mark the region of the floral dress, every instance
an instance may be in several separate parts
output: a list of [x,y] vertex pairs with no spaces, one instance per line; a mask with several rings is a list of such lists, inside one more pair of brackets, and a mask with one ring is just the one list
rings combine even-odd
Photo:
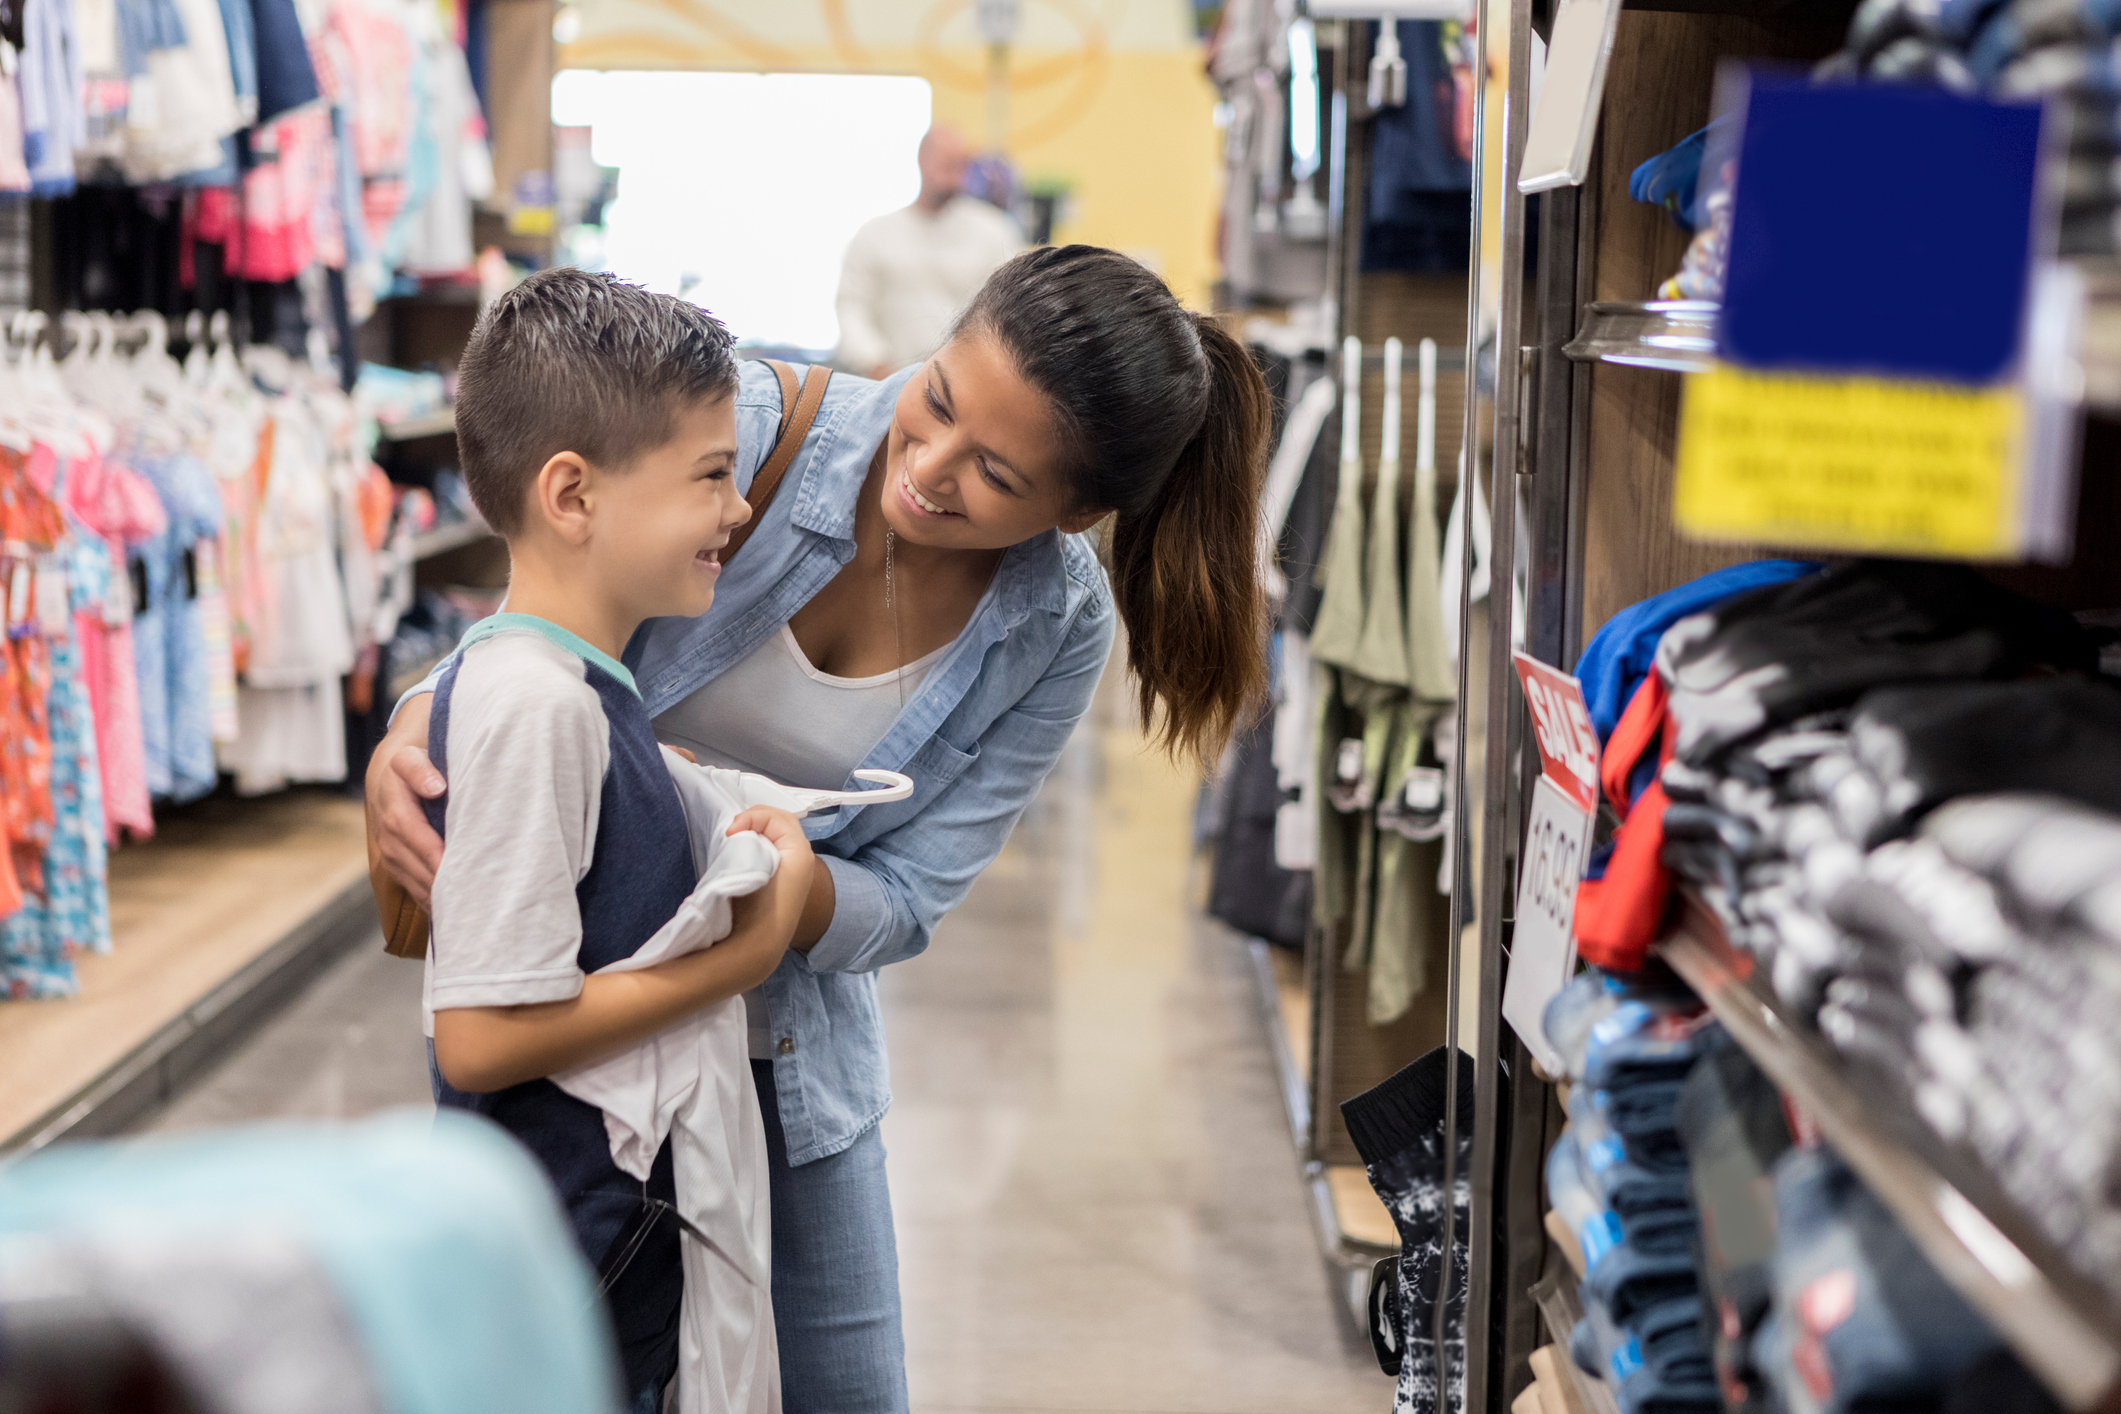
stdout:
[[50,836],[41,860],[42,894],[26,894],[19,909],[0,923],[0,985],[13,997],[66,996],[77,990],[72,958],[83,951],[108,952],[111,946],[104,811],[97,748],[97,733],[83,664],[81,626],[88,623],[99,633],[113,584],[111,555],[100,539],[72,521],[49,557],[40,559],[37,588],[58,591],[61,603],[40,605],[38,617],[47,654],[45,713],[49,744]]

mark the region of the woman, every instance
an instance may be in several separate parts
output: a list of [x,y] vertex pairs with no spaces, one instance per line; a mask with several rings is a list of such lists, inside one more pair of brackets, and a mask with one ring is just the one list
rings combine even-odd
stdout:
[[[881,382],[836,378],[803,449],[702,619],[651,622],[626,653],[661,737],[705,760],[759,770],[799,785],[839,789],[857,766],[905,771],[917,785],[907,802],[843,810],[810,825],[821,862],[794,948],[751,1005],[752,1050],[772,1160],[774,1301],[790,1413],[906,1409],[895,1248],[878,1123],[889,1101],[874,971],[917,954],[1000,848],[1089,705],[1121,620],[1143,721],[1171,754],[1210,760],[1265,687],[1264,608],[1256,571],[1257,500],[1269,423],[1268,392],[1245,350],[1209,319],[1189,314],[1142,265],[1108,250],[1073,246],[1030,250],[994,274],[931,361]],[[390,873],[423,900],[442,850],[418,803],[444,788],[425,756],[426,703],[406,705],[368,772],[370,825]],[[747,485],[772,444],[782,407],[776,378],[753,362],[737,394],[741,478]],[[1110,514],[1110,583],[1079,534]]]

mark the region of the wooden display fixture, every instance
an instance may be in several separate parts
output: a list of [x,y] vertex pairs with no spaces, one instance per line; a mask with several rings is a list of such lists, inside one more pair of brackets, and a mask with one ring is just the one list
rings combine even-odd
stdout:
[[81,993],[74,998],[13,1001],[0,1006],[0,1069],[11,1081],[0,1101],[0,1153],[33,1149],[58,1139],[116,1132],[167,1098],[173,1088],[337,956],[375,933],[367,884],[362,805],[336,789],[300,789],[250,801],[217,796],[164,814],[153,839],[113,851],[109,872],[114,949],[110,954],[77,959]]
[[[1537,207],[1539,267],[1504,303],[1501,343],[1525,348],[1526,385],[1498,422],[1525,421],[1521,441],[1497,448],[1498,477],[1514,471],[1529,517],[1498,536],[1498,560],[1526,565],[1531,583],[1526,647],[1548,662],[1573,664],[1589,636],[1621,609],[1731,563],[1797,551],[1692,542],[1675,531],[1670,508],[1682,381],[1673,372],[1701,356],[1699,312],[1640,308],[1678,267],[1689,238],[1662,210],[1628,197],[1630,173],[1707,122],[1718,63],[1739,58],[1807,65],[1840,47],[1852,6],[1807,3],[1775,9],[1714,4],[1715,14],[1624,10],[1612,54],[1592,173],[1584,188],[1547,193]],[[1666,953],[1776,1081],[1811,1110],[1933,1259],[2071,1409],[2112,1408],[2121,1370],[2121,1309],[2067,1268],[1972,1168],[1887,1113],[1759,990],[1695,910]],[[1527,1378],[1529,1348],[1572,1324],[1571,1282],[1541,1281],[1563,1262],[1544,1229],[1539,1168],[1561,1120],[1550,1086],[1510,1086],[1492,1167],[1476,1162],[1475,1232],[1506,1235],[1475,1262],[1474,1300],[1493,1290],[1507,1309],[1496,1344],[1474,1336],[1473,1406],[1502,1409]],[[2121,557],[2108,530],[2121,512],[2121,487],[2102,473],[2083,477],[2076,559],[2066,567],[1990,566],[1983,574],[2029,596],[2076,609],[2121,604]],[[1531,775],[1511,776],[1508,763],[1530,754],[1513,686],[1499,683],[1487,700],[1494,719],[1491,797],[1510,801]],[[2090,419],[2083,442],[2086,467],[2106,467],[2121,450],[2121,422]],[[1483,863],[1483,899],[1506,898],[1515,829]],[[1491,914],[1482,920],[1484,960],[1499,984],[1507,955],[1508,919]],[[1857,288],[1864,251],[1850,249],[1848,289],[1821,290],[1823,306]],[[1630,339],[1673,339],[1663,362],[1623,346]],[[2106,407],[2117,377],[2087,376],[2095,403]],[[1538,18],[1522,0],[1512,7],[1513,39]],[[1526,208],[1511,197],[1504,217],[1522,238]],[[1491,141],[1510,141],[1500,114],[1489,112]]]

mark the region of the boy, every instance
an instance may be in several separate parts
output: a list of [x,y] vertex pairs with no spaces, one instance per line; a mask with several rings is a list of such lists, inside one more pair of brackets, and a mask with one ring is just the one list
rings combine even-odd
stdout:
[[[550,1173],[607,1295],[633,1406],[654,1411],[677,1363],[683,1283],[671,1144],[662,1143],[645,1184],[615,1167],[604,1115],[551,1078],[631,1047],[696,1013],[762,983],[780,961],[796,925],[814,861],[799,825],[783,811],[745,810],[728,830],[757,829],[779,854],[778,870],[759,891],[736,901],[733,930],[716,946],[641,970],[590,975],[637,952],[694,894],[697,877],[685,812],[630,674],[617,657],[644,618],[702,613],[712,604],[721,548],[750,511],[734,485],[736,370],[728,332],[698,308],[597,274],[562,268],[534,275],[483,314],[460,367],[457,425],[462,466],[475,504],[510,548],[509,611],[477,624],[435,688],[429,752],[450,783],[446,800],[427,807],[449,844],[434,885],[426,999],[437,1102],[485,1113],[524,1141]],[[753,1408],[779,1409],[767,1313],[763,1351],[751,1351]],[[756,1127],[757,1100],[740,1047],[733,1059]]]

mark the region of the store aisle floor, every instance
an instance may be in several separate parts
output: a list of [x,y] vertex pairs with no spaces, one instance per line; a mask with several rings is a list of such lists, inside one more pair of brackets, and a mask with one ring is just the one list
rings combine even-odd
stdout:
[[[1084,727],[1010,844],[921,958],[883,974],[896,1104],[885,1125],[901,1259],[913,1408],[926,1414],[1074,1411],[1301,1414],[1387,1408],[1391,1387],[1335,1311],[1311,1233],[1245,959],[1234,937],[1190,910],[1191,779],[1144,752],[1133,733]],[[382,955],[379,943],[344,961],[283,1015],[162,1114],[156,1128],[185,1128],[269,1115],[352,1116],[395,1103],[426,1103],[424,1062],[416,1035],[419,968]]]

